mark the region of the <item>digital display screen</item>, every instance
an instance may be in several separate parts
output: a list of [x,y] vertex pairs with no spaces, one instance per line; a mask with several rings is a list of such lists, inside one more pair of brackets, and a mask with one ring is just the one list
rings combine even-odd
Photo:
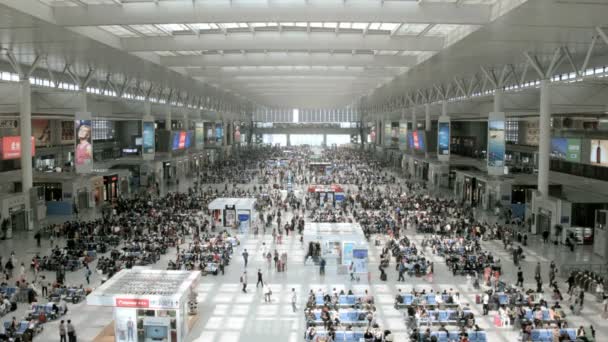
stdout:
[[493,167],[503,167],[504,163],[505,145],[504,128],[505,130],[504,120],[489,120],[488,123],[488,129],[489,133],[488,140],[488,166]]
[[143,124],[143,153],[154,153],[155,149],[155,126],[154,122],[150,121],[144,121]]
[[450,122],[438,122],[438,155],[449,155],[450,151]]
[[172,132],[173,136],[172,141],[172,150],[180,150],[185,148],[186,147],[187,133],[186,131],[174,131],[176,132]]

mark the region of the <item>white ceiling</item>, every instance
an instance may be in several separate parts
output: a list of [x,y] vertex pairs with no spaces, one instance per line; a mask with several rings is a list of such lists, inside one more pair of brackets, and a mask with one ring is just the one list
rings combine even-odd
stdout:
[[354,104],[364,95],[380,98],[399,92],[480,71],[478,67],[522,62],[522,51],[529,51],[541,55],[550,55],[555,47],[567,44],[578,59],[586,50],[595,25],[605,23],[606,0],[588,0],[583,3],[572,0],[262,0],[0,0],[0,45],[13,49],[20,62],[31,63],[37,54],[48,54],[51,67],[60,70],[68,60],[81,75],[91,67],[104,73],[120,73],[126,77],[143,78],[193,88],[198,81],[254,101],[257,105],[306,108],[341,107]]

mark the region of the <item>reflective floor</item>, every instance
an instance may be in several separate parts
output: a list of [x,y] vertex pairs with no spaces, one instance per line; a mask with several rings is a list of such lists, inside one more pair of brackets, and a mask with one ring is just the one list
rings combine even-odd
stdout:
[[[380,282],[378,268],[380,248],[370,245],[370,279],[364,277],[358,282],[351,282],[348,275],[340,275],[328,271],[324,277],[319,276],[318,267],[304,265],[304,249],[296,236],[284,237],[283,244],[274,246],[271,235],[267,234],[256,237],[252,235],[241,236],[242,244],[235,252],[232,262],[226,269],[226,275],[204,276],[198,289],[200,318],[189,335],[188,341],[215,342],[232,342],[303,341],[305,326],[303,308],[309,290],[353,289],[355,293],[367,289],[375,296],[378,312],[378,322],[382,328],[390,329],[395,335],[395,341],[407,341],[407,330],[402,313],[394,308],[394,297],[399,287],[407,291],[413,287],[440,290],[451,288],[461,293],[462,303],[469,303],[476,315],[476,321],[480,327],[488,331],[488,341],[518,341],[519,331],[512,328],[495,328],[492,323],[492,316],[481,316],[481,306],[474,303],[476,292],[467,283],[465,277],[454,277],[440,258],[433,256],[429,250],[425,254],[435,262],[435,274],[431,283],[422,278],[406,278],[406,282],[397,282],[397,274],[392,266],[388,268],[388,282]],[[545,245],[532,235],[528,247],[524,247],[526,258],[522,263],[527,287],[533,287],[533,272],[537,261],[541,261],[543,278],[548,280],[548,265],[552,259],[559,265],[577,263],[584,264],[604,262],[592,252],[591,247],[578,247],[573,254],[563,246]],[[70,311],[66,318],[74,321],[79,341],[92,341],[104,327],[112,321],[112,308],[89,307],[83,303],[69,306]],[[6,259],[14,250],[19,261],[28,267],[30,258],[36,253],[48,254],[50,247],[49,241],[43,239],[42,248],[37,248],[32,232],[16,232],[13,239],[0,242],[2,256]],[[592,324],[597,329],[597,336],[608,336],[608,322],[601,318],[601,306],[592,295],[588,295],[581,316],[573,316],[567,308],[569,327]],[[274,267],[269,268],[261,256],[262,243],[288,253],[287,271],[283,273],[274,272]],[[509,256],[499,241],[482,242],[485,248],[500,256],[506,279],[515,283],[515,268]],[[265,303],[261,289],[255,287],[257,268],[262,270],[264,279],[269,282],[273,293],[271,303]],[[242,294],[239,281],[244,265],[241,254],[244,247],[249,251],[248,278],[248,293]],[[46,323],[43,333],[35,337],[35,341],[52,341],[58,339],[58,322]],[[84,269],[67,274],[67,283],[77,285],[85,282]],[[165,270],[169,258],[176,254],[174,248],[153,267]],[[20,319],[26,312],[25,304],[21,304],[16,312],[1,318],[7,322],[13,315]],[[298,306],[295,314],[292,309],[290,292],[293,287],[298,293]],[[94,273],[91,279],[91,286],[98,286],[100,282],[99,276]],[[558,282],[564,293],[567,287],[561,272]],[[419,243],[423,237],[409,231],[408,236]],[[484,212],[479,212],[486,220],[494,220],[492,216]],[[180,191],[185,190],[189,184],[180,181]],[[98,213],[91,211],[81,215],[92,217]],[[59,220],[67,218],[53,218],[48,221]],[[54,280],[54,275],[47,273],[50,278]]]

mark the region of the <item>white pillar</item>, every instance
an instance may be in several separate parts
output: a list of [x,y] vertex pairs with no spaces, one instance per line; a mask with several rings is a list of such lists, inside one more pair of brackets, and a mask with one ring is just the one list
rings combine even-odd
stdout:
[[32,152],[31,154],[32,143],[31,138],[32,134],[31,107],[31,86],[28,78],[20,81],[19,87],[20,115],[20,133],[21,155],[21,170],[22,190],[25,201],[26,221],[27,229],[29,230],[33,229],[30,190],[33,185]]
[[184,118],[183,122],[184,130],[189,130],[189,114],[186,110],[184,113]]
[[164,107],[165,109],[165,129],[170,131],[172,128],[171,124],[172,118],[171,106],[168,104]]
[[504,104],[503,100],[504,96],[504,90],[500,89],[496,89],[494,95],[494,112],[503,112],[504,108]]
[[[426,103],[424,107],[425,107],[425,131],[428,132],[430,131],[431,127],[430,105],[429,103],[428,103]],[[445,105],[447,106],[447,102]],[[428,137],[427,138],[428,140]]]
[[538,175],[538,190],[543,198],[547,198],[549,193],[549,170],[550,156],[549,156],[551,140],[551,128],[550,124],[551,116],[550,80],[540,80],[540,114],[539,125],[540,129]]
[[412,107],[412,131],[415,131],[417,128],[417,121],[416,110],[416,106]]

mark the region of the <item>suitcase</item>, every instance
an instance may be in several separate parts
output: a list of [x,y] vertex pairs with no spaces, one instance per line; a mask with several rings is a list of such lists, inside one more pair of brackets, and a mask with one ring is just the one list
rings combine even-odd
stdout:
[[478,293],[475,298],[475,303],[477,304],[481,304],[481,297]]
[[387,277],[386,273],[381,273],[380,278],[382,281],[387,281]]
[[493,320],[494,322],[495,327],[502,327],[502,322],[499,315],[495,315]]

